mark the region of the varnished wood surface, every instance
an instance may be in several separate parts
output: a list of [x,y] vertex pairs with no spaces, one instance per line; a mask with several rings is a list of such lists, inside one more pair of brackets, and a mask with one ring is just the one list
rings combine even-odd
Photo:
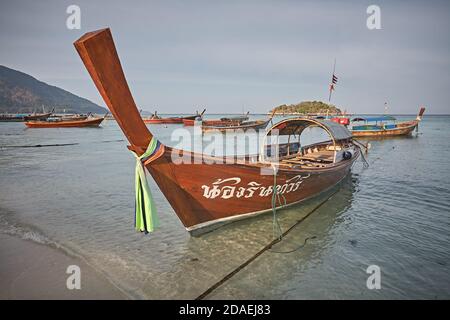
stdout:
[[[201,160],[195,160],[195,155],[187,151],[178,151],[188,158],[192,156],[193,161],[189,164],[175,164],[170,161],[172,149],[168,147],[165,154],[165,160],[160,159],[146,166],[153,177],[184,225],[188,228],[199,224],[224,218],[246,214],[254,212],[270,210],[272,208],[271,195],[261,197],[255,193],[251,198],[239,197],[233,197],[226,199],[219,197],[211,199],[205,198],[203,186],[210,186],[219,179],[240,178],[240,183],[234,187],[245,187],[254,182],[265,188],[273,187],[274,181],[274,175],[261,175],[263,166],[270,172],[272,168],[259,164],[201,164]],[[326,168],[296,169],[280,169],[276,175],[277,185],[283,185],[287,180],[299,175],[303,177],[308,176],[296,191],[284,194],[287,204],[298,202],[313,196],[339,182],[350,171],[352,163],[358,158],[359,152],[351,159]]]
[[70,127],[98,127],[104,119],[105,118],[97,118],[93,119],[77,120],[47,121],[31,121],[25,122],[25,125],[30,128],[47,128]]
[[75,46],[90,75],[108,107],[114,116],[129,142],[138,149],[145,149],[149,143],[152,136],[150,132],[142,120],[127,83],[114,43],[111,32],[109,28],[87,33],[74,43]]
[[353,136],[356,137],[379,137],[398,136],[407,135],[411,134],[418,124],[418,121],[412,121],[408,122],[396,124],[400,127],[398,127],[393,129],[377,130],[357,130],[351,131]]

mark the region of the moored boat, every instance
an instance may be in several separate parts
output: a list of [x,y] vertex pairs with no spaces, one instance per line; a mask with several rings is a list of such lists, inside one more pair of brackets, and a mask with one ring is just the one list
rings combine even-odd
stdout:
[[81,120],[67,120],[57,119],[50,121],[31,121],[25,122],[25,125],[30,128],[50,128],[73,127],[97,127],[101,124],[105,117],[94,117]]
[[45,120],[51,116],[53,112],[48,112],[50,113],[42,113],[22,114],[1,114],[0,117],[0,121],[5,122],[20,122],[36,120]]
[[246,121],[250,118],[248,117],[249,113],[249,110],[245,115],[241,115],[228,117],[223,117],[219,119],[222,121],[236,121],[241,122]]
[[238,123],[232,122],[224,122],[218,125],[214,125],[202,124],[202,131],[205,132],[217,131],[221,132],[242,130],[240,131],[254,130],[258,130],[265,129],[271,120],[273,118],[271,117],[266,120],[262,120],[246,121]]
[[4,114],[0,114],[0,122],[23,122],[26,115],[24,114],[14,114],[6,113]]
[[183,119],[183,124],[186,126],[194,126],[196,122],[200,123],[201,125],[210,126],[230,125],[238,125],[242,122],[238,120],[227,120],[215,119],[199,120]]
[[195,125],[196,122],[201,124],[201,125],[206,127],[211,126],[236,126],[249,119],[248,115],[249,115],[249,112],[246,113],[248,114],[242,115],[227,117],[223,117],[219,119],[203,119],[202,117],[194,119],[183,119],[183,124],[186,126],[191,126]]
[[347,126],[350,124],[350,119],[346,116],[337,116],[330,119],[330,120],[334,122],[338,123],[342,125]]
[[52,112],[48,112],[50,113],[36,113],[28,115],[24,117],[24,121],[34,121],[32,120],[40,121],[44,121],[52,115]]
[[418,126],[422,118],[425,111],[425,107],[421,107],[419,112],[415,120],[397,122],[395,118],[391,116],[360,117],[356,117],[351,120],[353,123],[358,122],[364,124],[354,124],[349,128],[354,137],[382,137],[403,136],[410,135]]
[[177,117],[173,117],[169,118],[153,118],[143,119],[144,123],[149,124],[179,124],[183,123],[183,120],[181,118]]
[[[228,158],[212,156],[169,147],[156,140],[141,118],[128,86],[116,51],[110,29],[104,29],[87,33],[78,40],[74,44],[90,75],[110,110],[130,143],[129,149],[135,153],[137,158],[136,203],[136,229],[142,231],[152,231],[156,223],[154,219],[154,205],[151,201],[143,167],[148,170],[187,230],[191,232],[205,231],[227,221],[244,218],[286,206],[293,205],[318,194],[336,185],[347,175],[360,153],[358,146],[353,143],[351,133],[343,126],[332,122],[301,118],[287,119],[276,124],[268,130],[267,135],[280,135],[298,139],[305,129],[312,126],[321,128],[330,135],[330,140],[308,146],[302,146],[296,141],[280,145],[277,160],[272,160],[270,144],[260,154],[244,156],[238,161],[227,162]],[[286,199],[285,203],[274,203],[273,199],[280,194]],[[174,153],[187,161],[178,162],[173,160]],[[266,126],[270,120],[262,122]]]
[[88,113],[90,114],[65,114],[52,116],[52,117],[47,120],[51,121],[54,120],[73,121],[78,121],[85,120],[92,114]]
[[181,117],[174,117],[162,118],[158,116],[156,111],[154,115],[149,118],[145,118],[143,119],[144,123],[149,124],[182,124],[184,120],[190,120],[194,121],[197,117],[201,118],[206,110],[205,108],[202,112],[202,113],[194,115]]

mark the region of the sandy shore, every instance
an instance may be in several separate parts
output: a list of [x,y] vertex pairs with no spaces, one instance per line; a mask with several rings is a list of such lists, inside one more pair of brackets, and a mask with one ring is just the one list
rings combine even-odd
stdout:
[[[80,259],[72,257],[57,249],[4,234],[0,234],[0,299],[127,299],[127,296],[111,283],[101,274]],[[66,286],[67,279],[70,275],[66,273],[68,265],[76,265],[80,267],[81,273],[81,289],[68,290]]]

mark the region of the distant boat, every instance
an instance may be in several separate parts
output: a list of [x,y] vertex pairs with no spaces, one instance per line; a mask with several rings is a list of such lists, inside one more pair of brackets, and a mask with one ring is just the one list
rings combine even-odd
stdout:
[[217,119],[199,120],[183,119],[183,124],[186,126],[194,126],[197,121],[199,124],[208,126],[223,125],[232,124],[237,125],[241,123],[241,121],[237,120],[225,120]]
[[233,122],[217,125],[202,125],[202,130],[203,132],[214,131],[226,132],[227,131],[234,131],[241,130],[246,131],[251,129],[256,130],[265,129],[271,120],[271,117],[270,119],[264,120],[247,121],[236,124],[232,123]]
[[206,110],[205,108],[202,112],[202,113],[190,116],[180,117],[176,117],[162,118],[158,116],[156,111],[154,115],[149,118],[143,118],[144,123],[149,124],[182,124],[184,120],[194,120],[198,117],[200,117],[201,118]]
[[249,115],[249,112],[246,113],[248,114],[236,116],[230,117],[225,117],[218,119],[206,119],[208,120],[200,119],[183,119],[183,124],[186,126],[192,126],[196,123],[195,122],[199,120],[199,124],[201,120],[201,125],[204,126],[221,126],[234,125],[238,125],[245,121],[249,119],[248,115]]
[[67,120],[57,119],[49,121],[31,121],[25,122],[25,125],[30,128],[50,128],[73,127],[98,127],[106,117],[94,117],[82,120]]
[[23,122],[26,115],[24,114],[9,114],[5,113],[7,114],[0,114],[0,121],[3,122]]
[[51,116],[53,112],[53,109],[52,112],[44,113],[21,114],[0,114],[0,121],[5,122],[20,122],[36,120],[45,120]]
[[52,112],[48,112],[50,113],[36,113],[29,115],[28,115],[24,117],[24,121],[41,120],[46,120],[47,118],[51,116]]
[[[225,132],[228,131],[235,131],[239,130],[246,131],[251,129],[254,130],[258,130],[265,129],[274,116],[274,111],[267,120],[262,120],[244,121],[236,123],[235,121],[229,121],[218,125],[214,125],[202,124],[202,132],[215,131]],[[231,120],[232,118],[222,118],[221,120],[227,119]],[[238,119],[242,119],[242,117],[235,117]]]
[[183,120],[179,117],[172,117],[170,118],[145,118],[143,119],[144,123],[149,124],[179,124],[183,123]]
[[249,111],[244,115],[229,117],[224,117],[219,119],[222,121],[241,121],[239,122],[247,121],[249,119],[248,114],[249,116]]
[[[350,118],[347,116],[337,116],[332,118],[331,117],[331,121],[338,123],[342,125],[347,126],[350,124]],[[317,117],[315,118],[318,119],[322,119],[318,117]],[[321,118],[323,119],[325,119],[325,118]]]
[[72,121],[78,121],[85,120],[90,116],[90,112],[89,114],[71,114],[55,115],[48,119],[46,120],[50,121],[55,120]]
[[397,122],[395,117],[389,116],[361,117],[352,118],[351,122],[365,122],[362,124],[352,125],[349,129],[354,137],[380,137],[403,136],[411,134],[413,130],[417,128],[422,118],[425,111],[425,107],[422,107],[419,112],[415,120]]

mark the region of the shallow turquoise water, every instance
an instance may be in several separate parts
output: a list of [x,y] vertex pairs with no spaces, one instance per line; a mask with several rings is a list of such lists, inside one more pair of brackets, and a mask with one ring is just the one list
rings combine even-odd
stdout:
[[[160,215],[161,227],[154,233],[147,235],[136,233],[133,228],[133,200],[134,158],[127,150],[123,136],[115,121],[106,121],[101,128],[25,129],[23,123],[0,123],[0,231],[64,249],[83,257],[136,298],[194,298],[272,240],[272,218],[270,214],[234,223],[198,238],[190,237],[153,181],[150,182]],[[367,157],[371,167],[363,170],[361,162],[356,163],[350,176],[339,187],[336,194],[290,233],[286,238],[212,293],[208,298],[266,298],[273,299],[348,298],[450,298],[450,182],[450,116],[426,116],[421,124],[419,136],[371,141],[371,148]],[[325,194],[302,205],[278,212],[281,225],[285,230],[330,195]],[[374,264],[381,268],[381,290],[370,290],[366,288],[367,267]],[[171,131],[179,126],[151,126],[156,136],[169,145]],[[70,146],[31,148],[4,147],[18,145],[78,143]],[[304,243],[305,238],[316,236],[293,253],[275,253],[297,248]]]

